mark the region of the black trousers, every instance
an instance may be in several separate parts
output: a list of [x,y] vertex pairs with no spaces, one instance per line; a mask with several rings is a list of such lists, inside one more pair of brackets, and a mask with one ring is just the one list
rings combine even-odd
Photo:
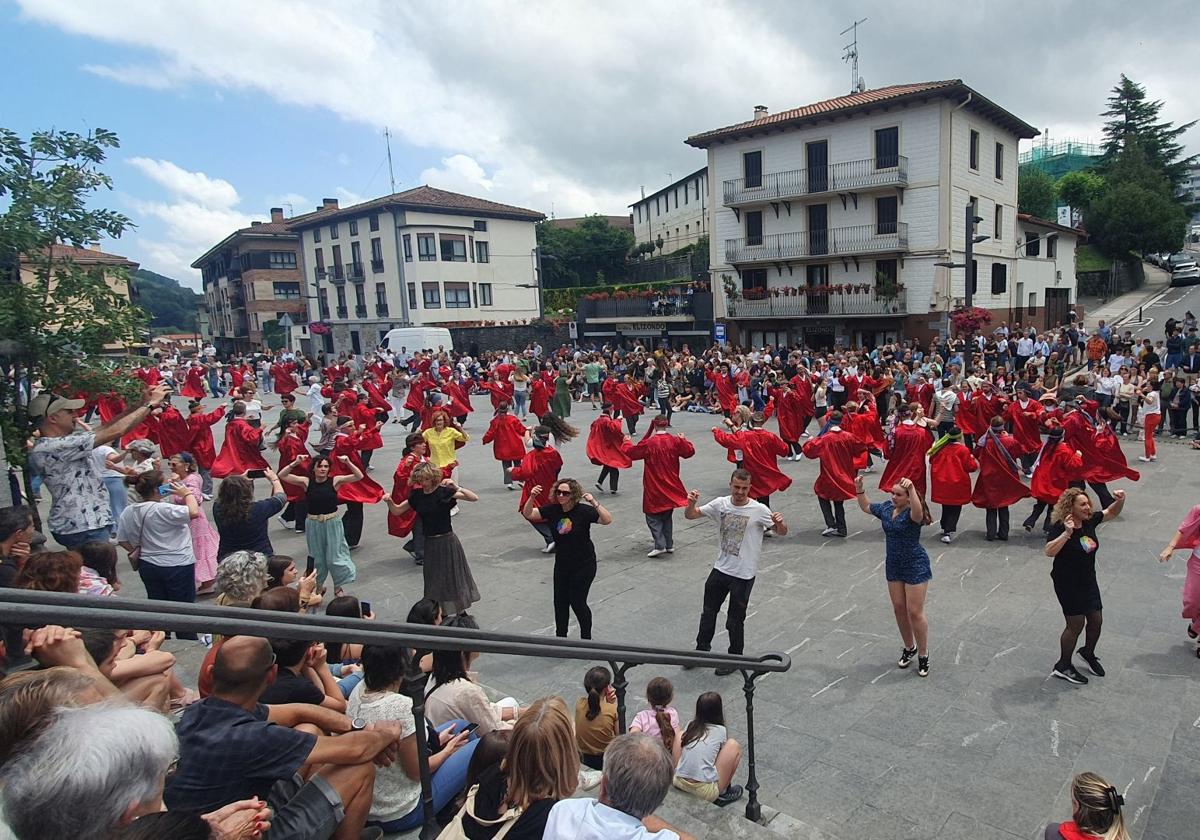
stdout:
[[569,613],[573,611],[579,624],[581,639],[591,639],[592,613],[586,601],[598,567],[594,557],[585,560],[563,559],[556,558],[553,573],[553,601],[557,636],[564,637],[568,636]]
[[962,509],[962,505],[942,505],[941,510],[940,524],[943,533],[952,533],[956,532]]
[[354,547],[358,545],[361,539],[363,528],[363,503],[355,502],[345,502],[345,512],[342,518],[343,526],[348,547]]
[[638,421],[641,415],[639,414],[626,414],[625,416],[628,432],[631,435],[635,434]]
[[[1096,495],[1101,509],[1106,508],[1112,504],[1115,499],[1107,487],[1106,483],[1088,481],[1087,486],[1091,488]],[[1081,489],[1085,486],[1083,481],[1071,482],[1070,486]]]
[[306,501],[302,499],[294,502],[289,502],[281,514],[281,518],[288,522],[293,522],[294,526],[297,531],[304,531],[306,519]]
[[802,455],[802,444],[797,441],[785,441],[789,448],[789,455]]
[[845,536],[847,531],[844,508],[844,502],[841,500],[834,500],[818,499],[821,511],[827,528],[835,528],[841,536]]
[[511,468],[519,464],[519,461],[513,460],[501,460],[502,466],[503,483],[507,485],[512,483]]
[[707,579],[704,590],[703,607],[696,643],[696,649],[709,652],[716,627],[716,618],[725,599],[729,598],[726,626],[729,638],[728,652],[732,654],[742,654],[744,649],[744,623],[754,579],[740,579],[713,569]]
[[992,508],[987,509],[985,517],[987,535],[987,539],[996,539],[1007,540],[1009,535],[1010,519],[1009,507],[996,509]]
[[372,456],[375,450],[369,449],[360,450],[360,457],[364,467],[364,469],[369,468]]
[[602,485],[607,477],[609,481],[610,490],[614,493],[618,491],[619,471],[616,467],[604,466],[596,482],[598,485]]
[[1023,524],[1028,527],[1033,528],[1037,523],[1037,521],[1044,511],[1045,515],[1043,529],[1047,533],[1050,529],[1050,521],[1053,505],[1040,501],[1035,500],[1035,504],[1032,512],[1026,519]]
[[770,506],[770,497],[768,494],[767,496],[757,497],[756,501],[768,507]]
[[1182,436],[1186,434],[1187,428],[1187,409],[1181,409],[1169,408],[1168,411],[1170,420],[1171,434],[1178,436]]

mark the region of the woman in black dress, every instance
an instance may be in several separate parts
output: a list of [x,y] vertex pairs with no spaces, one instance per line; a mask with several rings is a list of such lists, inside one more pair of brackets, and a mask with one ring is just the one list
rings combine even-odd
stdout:
[[1094,652],[1102,627],[1102,600],[1096,577],[1095,558],[1099,545],[1096,529],[1099,524],[1120,515],[1126,495],[1122,490],[1113,491],[1114,501],[1105,510],[1093,512],[1092,503],[1086,491],[1079,488],[1067,488],[1060,497],[1053,510],[1051,527],[1045,549],[1046,556],[1053,558],[1052,577],[1055,593],[1063,610],[1066,625],[1060,639],[1060,657],[1051,675],[1081,686],[1089,681],[1072,664],[1076,644],[1086,625],[1085,643],[1078,651],[1094,675],[1102,677],[1106,674]]
[[480,597],[461,544],[451,527],[451,513],[458,500],[474,502],[479,498],[473,491],[458,487],[451,479],[443,479],[443,472],[430,461],[417,465],[411,475],[412,489],[407,499],[397,503],[388,496],[383,497],[393,514],[401,515],[411,509],[419,516],[424,533],[424,596],[438,601],[446,615],[463,614]]
[[568,636],[569,611],[573,610],[578,621],[582,640],[591,638],[592,614],[586,600],[597,570],[595,549],[590,536],[591,524],[611,525],[612,515],[589,493],[585,493],[576,479],[561,479],[556,482],[551,504],[538,507],[534,503],[542,491],[540,486],[533,487],[521,513],[533,524],[548,523],[553,534],[555,559],[553,575],[553,599],[557,637]]

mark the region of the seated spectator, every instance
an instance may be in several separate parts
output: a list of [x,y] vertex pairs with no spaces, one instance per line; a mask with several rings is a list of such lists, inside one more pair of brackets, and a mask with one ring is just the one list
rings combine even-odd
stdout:
[[[270,644],[264,639],[237,635],[224,641],[213,665],[214,694],[186,710],[178,726],[180,757],[177,771],[167,782],[163,797],[170,808],[205,812],[256,796],[266,801],[272,811],[270,840],[357,840],[361,837],[382,838],[382,831],[362,831],[372,802],[376,760],[386,766],[394,756],[400,732],[396,725],[376,723],[368,730],[352,731],[353,723],[343,715],[309,704],[286,704],[267,708],[257,700],[275,677],[277,668]],[[326,732],[345,733],[330,737]]]
[[[270,644],[275,656],[277,671],[276,679],[261,694],[257,701],[267,705],[306,703],[317,705],[339,712],[345,712],[347,705],[338,685],[326,664],[326,648],[319,643],[289,639],[271,639]],[[282,588],[268,592],[280,591],[296,595],[293,589]]]
[[72,593],[78,593],[79,589],[82,564],[81,556],[76,551],[57,551],[32,554],[25,562],[14,583],[16,588],[38,591]]
[[695,716],[683,733],[681,740],[682,753],[675,772],[674,787],[722,807],[740,799],[744,792],[742,786],[731,783],[741,759],[741,748],[737,741],[728,737],[724,721],[722,696],[715,692],[705,692],[697,698]]
[[164,634],[138,631],[145,640],[140,654],[130,630],[84,629],[80,633],[84,646],[101,673],[117,687],[125,697],[136,703],[163,711],[184,706],[199,698],[181,684],[174,672],[175,658],[170,652],[158,650],[164,639]]
[[583,684],[588,696],[578,699],[575,709],[575,731],[577,744],[583,765],[595,770],[603,770],[603,754],[609,743],[616,736],[618,728],[616,698],[610,671],[602,666],[595,666],[586,673]]
[[[374,619],[374,614],[364,613],[360,600],[353,596],[343,595],[334,598],[326,608],[326,616],[362,619]],[[358,662],[361,657],[363,645],[337,642],[325,642],[328,662],[337,664]]]
[[[410,610],[406,620],[410,624],[418,624],[432,626],[441,626],[444,616],[440,603],[436,599],[424,598],[414,604]],[[417,662],[420,670],[427,674],[432,671],[433,663],[432,651],[423,650],[409,652]]]
[[82,561],[78,590],[79,594],[106,596],[120,590],[121,586],[119,581],[117,569],[118,554],[115,545],[109,542],[92,541],[83,544],[77,549]]
[[1124,799],[1117,789],[1095,773],[1085,772],[1075,776],[1072,781],[1071,794],[1073,809],[1073,820],[1047,826],[1045,833],[1046,840],[1086,840],[1091,837],[1100,840],[1130,840],[1122,812]]
[[[406,831],[420,826],[424,817],[412,699],[402,692],[402,684],[408,661],[406,650],[400,646],[366,645],[361,650],[364,679],[350,694],[348,716],[370,722],[384,721],[395,723],[402,731],[397,763],[377,771],[369,822],[389,833]],[[478,742],[473,734],[463,731],[467,721],[453,721],[429,732],[427,736],[431,751],[428,760],[435,811],[440,811],[464,789],[468,767]]]
[[522,715],[513,729],[507,753],[499,765],[493,765],[482,772],[476,787],[469,791],[465,805],[456,818],[464,834],[471,840],[490,840],[504,829],[507,840],[531,840],[542,837],[551,810],[556,803],[571,796],[578,786],[579,759],[574,740],[570,716],[561,698],[550,697],[537,700]]
[[300,594],[301,606],[305,609],[314,609],[322,603],[322,596],[316,592],[316,571],[301,577],[298,569],[293,558],[286,555],[272,555],[266,559],[269,578],[268,588],[279,586],[291,586],[296,585]]
[[671,705],[674,698],[673,685],[666,677],[654,677],[647,683],[646,698],[651,708],[639,711],[630,725],[629,730],[632,734],[639,732],[661,740],[664,746],[672,755],[677,764],[681,753],[681,729],[677,710]]
[[[519,713],[515,700],[508,698],[494,703],[489,700],[483,688],[474,681],[470,668],[480,655],[476,652],[442,650],[433,652],[432,679],[425,690],[425,715],[435,726],[461,719],[478,725],[477,734],[481,737],[495,730],[512,728]],[[479,629],[474,620],[468,616],[455,616],[442,625]]]
[[271,484],[272,495],[266,499],[254,501],[254,481],[243,475],[230,475],[222,481],[213,508],[213,522],[219,533],[218,561],[236,551],[250,551],[270,555],[275,553],[268,534],[268,522],[283,510],[286,500],[283,487],[274,471],[268,468],[262,471]]
[[455,810],[460,810],[465,803],[467,792],[478,783],[480,778],[486,770],[501,763],[507,754],[512,732],[511,728],[503,730],[496,730],[481,738],[477,738],[471,759],[468,765],[464,787],[455,801]]
[[103,702],[105,696],[99,689],[95,680],[82,672],[66,666],[55,666],[40,670],[28,670],[19,672],[0,680],[0,768],[23,749],[24,745],[34,740],[53,720],[53,711],[62,707],[74,707]]
[[579,798],[563,799],[551,809],[543,837],[547,840],[694,840],[690,836],[652,815],[664,800],[672,784],[674,760],[658,741],[644,735],[631,733],[614,738],[605,750],[603,775],[598,799]]
[[[0,508],[0,587],[14,587],[17,576],[31,550],[31,541],[35,534],[31,509],[23,504],[9,507]],[[18,624],[0,624],[0,641],[6,649],[5,662],[10,668],[25,661],[22,637],[23,627]]]
[[98,667],[85,645],[80,632],[71,628],[54,625],[48,625],[27,632],[22,650],[46,669],[61,667],[69,668],[91,680],[97,690],[106,698],[120,697],[121,692]]

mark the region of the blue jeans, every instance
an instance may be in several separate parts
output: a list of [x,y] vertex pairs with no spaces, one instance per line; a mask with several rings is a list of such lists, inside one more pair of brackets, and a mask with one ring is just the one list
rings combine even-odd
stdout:
[[128,505],[128,493],[123,478],[118,476],[111,476],[101,479],[109,494],[110,508],[113,519],[113,525],[110,531],[115,537],[116,525],[119,521],[121,514]]
[[[447,805],[465,786],[468,766],[478,743],[478,737],[473,731],[466,744],[445,760],[431,778],[431,786],[435,813]],[[424,816],[422,799],[405,817],[387,822],[368,820],[366,824],[380,827],[387,833],[401,832],[416,828],[422,824]],[[465,720],[451,720],[436,729],[440,733],[451,727],[457,732],[469,723]]]
[[97,541],[102,542],[110,542],[111,534],[108,526],[75,533],[66,533],[50,532],[54,539],[65,549],[72,550],[87,542]]
[[343,698],[348,699],[353,690],[363,680],[363,673],[360,671],[340,678],[338,682]]
[[514,391],[514,409],[515,413],[522,416],[526,416],[526,405],[527,391]]
[[[177,566],[159,566],[144,559],[139,564],[138,571],[149,599],[187,603],[194,603],[196,599],[195,562]],[[193,633],[177,633],[177,638],[194,640],[198,637]]]

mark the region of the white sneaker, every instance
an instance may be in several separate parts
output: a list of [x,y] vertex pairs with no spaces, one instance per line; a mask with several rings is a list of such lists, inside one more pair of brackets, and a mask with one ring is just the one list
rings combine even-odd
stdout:
[[213,499],[213,495],[209,493],[203,493],[202,496],[203,501],[210,501]]
[[833,536],[837,534],[837,529],[834,527],[826,527],[822,532],[822,536],[828,537]]
[[461,509],[456,505],[450,509],[450,516],[457,516]]
[[555,542],[551,542],[544,547],[540,552],[544,554],[549,554],[554,552],[556,543]]
[[667,553],[666,549],[661,549],[655,548],[648,552],[646,556],[650,558],[658,557],[663,554]]
[[801,437],[804,438],[810,438],[811,436],[810,434],[805,431],[806,432],[802,432]]
[[673,554],[675,549],[671,548],[666,548],[668,549],[664,549],[664,552],[668,554]]
[[1147,463],[1155,461],[1156,459],[1155,457],[1139,456],[1139,461],[1143,462],[1147,462]]
[[505,485],[508,490],[512,491],[516,489],[515,485],[512,483],[508,483]]
[[940,538],[941,542],[947,544],[951,543],[953,538],[953,533],[944,533]]

